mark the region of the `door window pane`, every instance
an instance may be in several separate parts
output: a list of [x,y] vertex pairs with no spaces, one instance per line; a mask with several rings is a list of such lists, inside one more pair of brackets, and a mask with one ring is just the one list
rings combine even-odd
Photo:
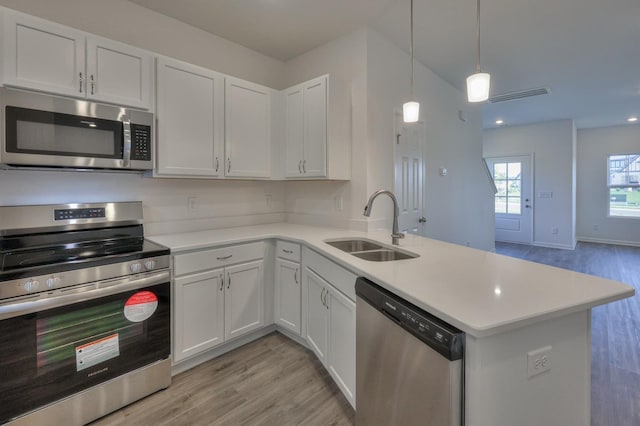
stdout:
[[518,162],[505,162],[501,163],[494,163],[494,179],[497,190],[495,201],[495,213],[520,215],[522,208],[521,204],[522,202],[521,192],[522,178],[522,163]]

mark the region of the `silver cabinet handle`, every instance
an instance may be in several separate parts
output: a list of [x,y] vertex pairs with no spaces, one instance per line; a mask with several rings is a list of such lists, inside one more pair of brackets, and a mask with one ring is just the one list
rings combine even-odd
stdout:
[[324,300],[324,294],[326,290],[324,287],[322,290],[320,300],[321,298],[321,304],[322,302],[323,306],[326,306]]
[[230,255],[219,257],[215,258],[218,260],[225,260],[229,259],[233,256],[232,254]]
[[298,272],[298,268],[296,268],[294,272],[294,279],[296,284],[299,284],[297,276]]
[[90,79],[91,83],[90,82],[91,90],[91,95],[94,95],[95,84],[94,75],[90,75]]
[[329,290],[328,289],[325,293],[325,302],[324,304],[327,309],[329,309],[329,302],[328,298],[329,294]]
[[231,165],[231,161],[229,157],[227,160],[228,164],[228,168],[227,173],[230,173]]
[[231,288],[230,287],[231,281],[230,277],[230,273],[228,271],[227,276],[227,289]]
[[293,252],[292,250],[282,249],[283,252],[288,254],[292,254]]
[[300,175],[301,173],[302,175],[302,160],[300,160],[298,166]]
[[219,159],[217,156],[215,159],[216,164],[215,168],[215,172],[218,172],[219,170]]
[[219,291],[223,291],[224,285],[224,273],[223,273],[219,275],[220,282],[220,286]]
[[306,174],[306,160],[303,160],[302,165],[302,169],[304,174]]
[[84,81],[83,73],[81,71],[79,74],[79,92],[82,93],[83,93],[83,89]]

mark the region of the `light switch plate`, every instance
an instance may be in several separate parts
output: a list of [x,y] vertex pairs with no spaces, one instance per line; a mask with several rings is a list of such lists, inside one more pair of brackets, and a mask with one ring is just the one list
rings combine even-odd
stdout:
[[550,370],[552,366],[551,355],[552,346],[547,346],[527,353],[527,377],[530,378],[537,375]]

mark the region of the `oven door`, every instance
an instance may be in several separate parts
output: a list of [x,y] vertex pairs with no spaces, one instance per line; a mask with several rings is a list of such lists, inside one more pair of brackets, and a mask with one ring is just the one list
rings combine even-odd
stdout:
[[169,272],[152,273],[136,279],[122,279],[83,286],[59,293],[54,297],[0,305],[0,424],[4,422],[55,401],[144,366],[170,357],[170,291]]

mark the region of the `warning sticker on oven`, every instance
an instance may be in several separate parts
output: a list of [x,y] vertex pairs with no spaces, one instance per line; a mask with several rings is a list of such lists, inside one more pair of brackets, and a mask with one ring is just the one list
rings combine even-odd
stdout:
[[132,322],[141,322],[151,317],[157,308],[158,304],[158,299],[156,295],[149,291],[141,291],[132,295],[125,304],[124,310],[124,314],[127,319]]
[[119,336],[117,333],[98,340],[79,346],[75,348],[76,354],[76,363],[77,371],[81,371],[105,361],[119,356]]

